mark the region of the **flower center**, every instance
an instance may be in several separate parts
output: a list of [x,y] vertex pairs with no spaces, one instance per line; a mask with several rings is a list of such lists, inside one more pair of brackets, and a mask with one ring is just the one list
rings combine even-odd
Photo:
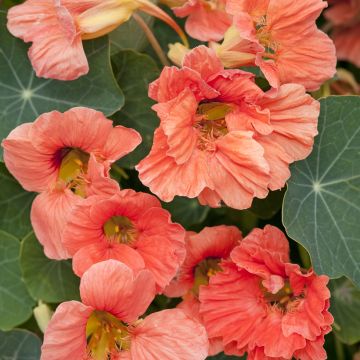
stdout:
[[119,352],[129,350],[130,346],[130,337],[128,329],[128,326],[123,323],[118,319],[109,313],[95,310],[88,319],[86,327],[87,347],[88,356],[92,359],[99,360],[110,359],[112,355],[114,355]]
[[217,139],[227,134],[228,130],[225,118],[227,114],[233,110],[232,106],[228,104],[217,102],[212,102],[210,103],[206,103],[200,104],[197,110],[197,114],[199,117],[199,121],[195,124],[195,128],[199,129],[199,142],[198,147],[202,150],[214,150],[214,146],[213,142]]
[[263,55],[266,59],[267,58],[273,59],[277,49],[277,45],[274,40],[273,40],[270,32],[267,26],[266,17],[265,15],[261,17],[255,22],[256,34],[256,36],[259,41],[261,45],[263,45],[265,49],[265,54]]
[[64,181],[69,189],[79,196],[85,197],[85,183],[84,175],[87,173],[89,157],[89,154],[79,149],[75,148],[65,148],[61,149],[58,155],[60,159],[60,166],[59,170],[58,179]]
[[137,231],[135,227],[128,217],[120,216],[113,216],[104,224],[103,229],[105,235],[110,243],[120,243],[130,245],[132,245],[136,239],[137,235]]
[[195,277],[194,284],[192,290],[193,294],[197,296],[199,295],[199,289],[201,285],[208,285],[210,277],[223,270],[221,268],[219,265],[220,259],[218,258],[206,258],[206,259],[202,261],[195,267],[194,274],[194,279]]

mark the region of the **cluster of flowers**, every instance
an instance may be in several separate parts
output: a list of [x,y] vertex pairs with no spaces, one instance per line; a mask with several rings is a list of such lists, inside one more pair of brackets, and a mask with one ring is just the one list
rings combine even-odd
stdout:
[[[324,335],[331,330],[332,317],[328,311],[330,294],[326,286],[329,279],[290,263],[288,241],[277,228],[254,229],[244,240],[237,228],[225,226],[206,228],[198,234],[185,231],[180,225],[172,223],[170,215],[153,195],[120,189],[119,184],[110,177],[111,164],[135,149],[142,139],[135,130],[113,125],[102,113],[86,108],[74,108],[62,114],[56,111],[41,115],[35,122],[20,125],[2,142],[6,166],[26,190],[39,193],[32,206],[31,219],[35,233],[48,257],[56,260],[72,258],[74,271],[81,279],[81,302],[67,302],[59,306],[46,331],[42,352],[42,360],[92,359],[173,360],[200,360],[222,351],[228,354],[241,355],[247,352],[249,359],[282,359],[321,360],[327,358],[323,349]],[[331,40],[316,27],[315,20],[326,5],[323,0],[273,0],[173,1],[178,16],[189,16],[186,28],[193,36],[213,43],[190,50],[176,45],[170,55],[181,67],[164,67],[159,78],[150,85],[149,96],[158,103],[153,107],[160,119],[150,154],[137,165],[140,180],[164,201],[170,201],[177,195],[198,199],[202,204],[217,208],[223,203],[237,209],[249,209],[254,197],[265,198],[269,191],[282,188],[290,175],[289,164],[309,156],[316,133],[320,104],[305,92],[316,89],[335,72],[335,51]],[[33,43],[28,54],[38,76],[67,80],[75,79],[89,71],[81,41],[105,35],[128,19],[138,8],[161,18],[183,35],[174,21],[148,0],[91,0],[65,1],[27,0],[24,4],[10,8],[8,15],[8,28],[12,34]],[[157,293],[184,299],[177,309],[165,310],[140,319]],[[264,91],[257,85],[253,74],[236,68],[243,65],[258,66],[268,80],[271,90]],[[214,43],[224,38],[223,44]]]

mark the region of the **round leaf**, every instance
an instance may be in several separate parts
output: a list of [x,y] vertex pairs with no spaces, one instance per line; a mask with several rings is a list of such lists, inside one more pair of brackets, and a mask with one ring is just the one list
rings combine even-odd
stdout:
[[0,330],[9,330],[26,321],[32,315],[32,308],[35,302],[29,295],[21,276],[20,265],[19,261],[20,245],[18,239],[7,233],[2,231],[0,231],[0,307]]
[[41,353],[41,342],[39,338],[34,334],[28,331],[24,330],[17,329],[9,332],[0,332],[0,360],[39,360]]
[[114,72],[117,80],[125,95],[125,105],[120,112],[113,116],[117,124],[135,128],[141,135],[143,140],[136,150],[124,158],[120,160],[119,165],[128,168],[132,168],[143,158],[149,153],[152,143],[154,132],[159,123],[157,116],[150,108],[154,103],[148,96],[148,85],[159,76],[159,70],[153,59],[146,55],[140,54],[131,50],[124,50],[112,57],[114,68]]
[[35,195],[34,193],[26,192],[7,170],[4,164],[0,162],[0,228],[11,233],[20,238],[29,233],[32,229],[30,221],[30,208]]
[[317,272],[327,274],[331,277],[347,276],[360,285],[360,154],[360,97],[334,96],[321,100],[321,114],[319,120],[319,134],[316,139],[313,153],[304,161],[298,162],[291,168],[292,174],[285,197],[283,212],[283,222],[289,236],[303,245],[309,252],[314,267]]
[[70,261],[57,261],[49,259],[45,256],[41,245],[37,240],[34,234],[30,233],[22,242],[20,256],[20,261],[24,280],[31,296],[35,299],[51,303],[57,303],[69,300],[75,300],[79,299],[79,278],[75,276],[72,270],[72,266]]
[[[6,29],[6,13],[0,11],[0,134],[0,138],[6,137],[11,130],[22,123],[34,121],[40,114],[55,110],[64,111],[72,107],[81,106],[93,108],[103,112],[107,115],[111,115],[122,107],[124,100],[123,95],[113,76],[110,60],[110,50],[109,39],[105,37],[90,41],[85,41],[84,45],[91,71],[86,75],[74,81],[58,81],[36,77],[27,55],[28,47],[23,41],[12,36]],[[0,154],[2,157],[2,149]]]
[[351,282],[351,281],[345,278],[330,281],[330,287],[332,295],[330,311],[334,317],[334,326],[333,326],[335,334],[342,342],[352,345],[360,341],[360,289],[356,288]]

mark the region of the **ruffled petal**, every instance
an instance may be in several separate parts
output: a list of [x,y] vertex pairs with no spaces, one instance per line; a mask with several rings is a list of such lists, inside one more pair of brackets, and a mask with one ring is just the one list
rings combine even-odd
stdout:
[[82,276],[80,287],[80,292],[83,304],[91,306],[97,310],[109,312],[121,320],[130,323],[136,320],[147,309],[154,297],[155,289],[153,277],[149,271],[145,270],[140,271],[135,275],[131,269],[119,261],[113,260],[108,260],[94,265]]
[[302,349],[295,352],[294,355],[297,358],[303,360],[323,360],[327,359],[327,355],[325,350],[323,346],[325,341],[323,336],[318,337],[315,341],[307,341],[306,344],[305,348]]
[[59,305],[48,326],[44,335],[44,339],[41,351],[41,360],[57,360],[80,359],[85,359],[87,354],[86,347],[87,347],[86,334],[86,325],[89,317],[94,309],[91,307],[75,301],[70,301]]
[[146,268],[151,271],[154,276],[157,286],[157,291],[162,291],[165,286],[169,284],[171,280],[176,274],[185,257],[185,231],[181,225],[172,223],[170,213],[163,209],[159,208],[152,208],[145,212],[137,224],[140,234],[135,244],[136,251],[140,254],[144,261]]
[[36,236],[39,241],[44,247],[44,251],[46,256],[52,259],[60,260],[69,258],[70,255],[65,248],[62,242],[62,235],[72,209],[84,199],[76,195],[69,190],[65,189],[56,189],[43,192],[36,197],[32,205],[31,214],[31,222]]
[[204,328],[199,322],[191,320],[181,309],[170,309],[148,315],[146,319],[135,328],[132,334],[131,347],[130,351],[133,359],[140,360],[205,360],[208,354],[208,342],[206,332]]

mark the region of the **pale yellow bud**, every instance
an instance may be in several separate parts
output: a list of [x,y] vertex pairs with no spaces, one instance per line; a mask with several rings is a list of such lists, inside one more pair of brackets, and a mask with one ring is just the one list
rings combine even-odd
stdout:
[[190,49],[180,43],[176,43],[174,44],[169,44],[169,49],[168,56],[171,61],[176,65],[180,67],[182,64],[184,58],[187,53],[190,52]]

